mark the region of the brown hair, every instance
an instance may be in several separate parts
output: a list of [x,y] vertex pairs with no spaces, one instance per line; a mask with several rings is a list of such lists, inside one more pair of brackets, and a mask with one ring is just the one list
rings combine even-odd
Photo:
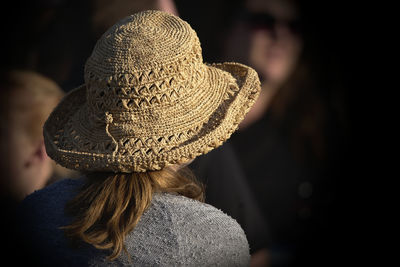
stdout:
[[142,214],[149,206],[151,202],[153,193],[158,192],[162,192],[177,193],[192,199],[204,201],[204,193],[203,186],[198,182],[187,168],[182,168],[178,171],[168,168],[158,171],[123,173],[87,173],[87,181],[77,196],[68,203],[66,207],[66,212],[76,218],[70,225],[62,227],[65,231],[66,235],[71,238],[74,242],[81,240],[92,245],[98,249],[109,249],[113,252],[107,258],[112,260],[118,257],[122,250],[126,250],[124,243],[126,235],[132,231],[137,224]]

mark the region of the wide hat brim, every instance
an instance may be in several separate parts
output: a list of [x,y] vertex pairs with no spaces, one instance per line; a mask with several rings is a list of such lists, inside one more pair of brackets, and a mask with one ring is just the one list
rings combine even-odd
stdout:
[[[122,172],[126,173],[159,170],[169,165],[184,163],[219,146],[231,136],[255,101],[260,91],[260,83],[257,73],[251,68],[238,63],[220,63],[222,64],[205,65],[205,77],[203,82],[196,91],[197,102],[195,107],[188,108],[181,102],[174,107],[174,115],[164,117],[163,127],[171,133],[158,136],[138,131],[131,133],[129,137],[123,136],[125,128],[116,121],[107,121],[107,125],[97,125],[88,114],[88,105],[86,95],[86,86],[82,85],[68,93],[50,115],[44,126],[44,137],[47,154],[54,160],[64,167],[77,170],[90,171]],[[145,119],[150,116],[143,116],[142,127],[148,127],[152,124]],[[183,125],[190,131],[186,132],[173,131]]]

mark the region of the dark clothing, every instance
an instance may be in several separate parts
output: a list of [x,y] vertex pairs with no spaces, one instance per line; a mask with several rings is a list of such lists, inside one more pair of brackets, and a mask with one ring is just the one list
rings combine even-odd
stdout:
[[0,235],[2,239],[3,245],[1,250],[0,255],[3,259],[10,258],[11,255],[19,255],[13,258],[13,265],[18,266],[40,266],[36,264],[39,262],[36,256],[30,249],[27,244],[23,242],[23,235],[20,230],[17,226],[20,222],[18,218],[18,213],[17,211],[19,203],[9,197],[1,196],[0,199],[0,209],[2,212],[0,223]]
[[324,227],[324,214],[334,197],[328,176],[323,173],[320,165],[308,158],[298,159],[293,151],[291,145],[290,131],[277,126],[267,113],[264,117],[247,128],[234,134],[230,140],[241,163],[249,185],[266,219],[270,230],[269,245],[272,266],[287,266],[292,264],[300,250],[307,246],[307,242],[314,242],[312,235],[317,227]]
[[240,164],[229,142],[218,148],[213,150],[207,154],[198,157],[189,166],[193,171],[198,179],[206,185],[206,203],[210,204],[222,210],[235,219],[243,228],[248,240],[250,247],[250,252],[252,253],[267,246],[268,234],[266,222],[260,210],[248,185]]
[[310,183],[311,176],[306,174],[304,169],[296,162],[289,150],[289,145],[286,138],[279,132],[277,128],[270,126],[266,119],[262,119],[232,137],[232,142],[245,172],[249,184],[271,227],[271,238],[281,240],[291,240],[296,233],[297,229],[296,222],[299,218],[298,214],[302,208],[301,205],[306,205],[298,194],[299,187],[303,183]]

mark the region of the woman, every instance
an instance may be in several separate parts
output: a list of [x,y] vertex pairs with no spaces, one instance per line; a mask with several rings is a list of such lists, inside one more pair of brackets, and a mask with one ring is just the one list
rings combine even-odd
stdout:
[[[261,82],[261,91],[257,100],[240,125],[240,132],[230,140],[237,154],[250,187],[269,225],[268,248],[272,265],[287,266],[303,265],[301,261],[315,257],[315,249],[310,249],[309,245],[318,243],[316,237],[324,236],[321,231],[316,235],[315,229],[329,229],[332,221],[326,219],[336,194],[335,184],[343,157],[344,125],[340,123],[340,114],[346,114],[334,109],[343,107],[342,88],[337,86],[340,81],[340,71],[330,59],[337,55],[336,47],[324,40],[321,47],[317,44],[324,39],[323,33],[328,31],[322,27],[328,20],[314,15],[312,4],[291,0],[246,0],[240,19],[233,29],[231,38],[228,38],[227,56],[233,59],[246,62],[258,72]],[[241,50],[239,50],[235,40],[240,40]],[[331,71],[327,72],[326,66],[332,66]],[[321,32],[313,32],[319,28],[324,30]],[[323,232],[330,233],[330,229]]]
[[97,43],[85,66],[85,84],[69,93],[54,110],[43,127],[46,149],[49,156],[65,167],[86,172],[83,179],[61,181],[31,195],[24,202],[22,213],[25,217],[24,231],[28,233],[30,241],[44,264],[96,265],[175,266],[179,265],[200,266],[208,265],[239,266],[248,265],[250,257],[248,244],[243,231],[236,221],[212,206],[199,202],[203,195],[202,187],[188,175],[184,166],[196,157],[221,145],[233,132],[257,97],[261,86],[255,71],[241,64],[229,63],[210,65],[203,64],[200,43],[195,32],[188,24],[177,17],[160,11],[145,11],[125,18],[109,29]]

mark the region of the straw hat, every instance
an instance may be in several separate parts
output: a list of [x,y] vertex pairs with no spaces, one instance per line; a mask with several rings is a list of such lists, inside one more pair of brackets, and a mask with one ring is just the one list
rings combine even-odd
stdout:
[[217,147],[230,137],[257,97],[260,89],[260,83],[256,72],[249,67],[236,63],[228,63],[208,65],[203,64],[199,39],[189,24],[177,17],[160,11],[144,11],[124,18],[105,33],[97,43],[85,66],[85,84],[68,93],[51,114],[44,126],[44,137],[48,155],[61,165],[71,169],[93,171],[138,172],[161,169],[168,165],[186,162]]

